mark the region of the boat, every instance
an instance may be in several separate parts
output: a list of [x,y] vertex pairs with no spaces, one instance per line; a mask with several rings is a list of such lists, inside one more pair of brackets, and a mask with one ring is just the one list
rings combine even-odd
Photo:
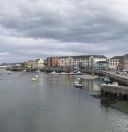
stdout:
[[67,74],[71,75],[82,75],[84,74],[79,71],[75,72],[71,72]]
[[74,81],[74,86],[77,88],[82,88],[83,86],[84,85],[80,84],[80,78],[76,78],[78,79]]
[[74,81],[74,84],[78,84],[80,82],[78,81]]
[[58,73],[54,71],[48,74],[54,74],[52,75],[57,74],[58,74]]
[[23,72],[26,72],[28,70],[23,70]]
[[34,72],[40,73],[40,70],[39,69],[36,71]]
[[32,81],[36,81],[37,79],[38,78],[34,77],[33,76]]
[[83,86],[83,85],[79,83],[76,83],[73,85],[77,88],[82,88]]
[[62,72],[58,74],[62,75],[67,75],[69,73],[64,72]]
[[7,74],[11,74],[11,71],[8,71]]
[[103,78],[104,82],[109,83],[112,81],[108,78],[110,77],[105,77]]

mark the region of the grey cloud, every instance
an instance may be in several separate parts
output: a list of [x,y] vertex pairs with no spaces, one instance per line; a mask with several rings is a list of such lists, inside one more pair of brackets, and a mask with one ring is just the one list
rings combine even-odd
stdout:
[[[128,33],[128,16],[124,13],[128,10],[122,7],[128,6],[127,3],[120,5],[122,0],[80,0],[82,1],[74,0],[30,0],[24,0],[20,1],[16,0],[4,0],[0,6],[0,47],[1,45],[0,52],[7,52],[17,55],[24,56],[24,58],[28,58],[41,56],[46,56],[66,54],[104,54],[110,56],[110,55],[121,54],[126,53],[128,49],[127,43],[128,39],[127,37]],[[48,41],[52,39],[54,41]],[[45,42],[44,40],[48,40]]]

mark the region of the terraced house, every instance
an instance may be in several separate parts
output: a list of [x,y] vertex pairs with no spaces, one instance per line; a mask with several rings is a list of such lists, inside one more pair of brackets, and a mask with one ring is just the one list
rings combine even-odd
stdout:
[[115,56],[109,59],[109,67],[111,70],[118,71],[122,71],[124,66],[122,65],[124,65],[123,62],[124,61],[123,58],[125,57],[121,56]]
[[106,57],[103,55],[81,55],[79,56],[67,56],[55,57],[51,57],[47,58],[47,63],[49,67],[60,67],[62,69],[73,69],[74,67],[78,67],[82,69],[84,68],[85,69],[92,69],[92,67],[96,69],[104,69],[108,66],[107,57]]

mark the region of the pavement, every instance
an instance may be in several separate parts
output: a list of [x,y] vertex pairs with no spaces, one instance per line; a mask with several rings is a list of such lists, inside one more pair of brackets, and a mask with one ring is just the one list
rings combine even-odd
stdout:
[[123,79],[128,79],[128,72],[127,74],[122,72],[118,73],[118,74],[115,72],[105,72],[113,75],[114,75],[118,77],[125,78]]

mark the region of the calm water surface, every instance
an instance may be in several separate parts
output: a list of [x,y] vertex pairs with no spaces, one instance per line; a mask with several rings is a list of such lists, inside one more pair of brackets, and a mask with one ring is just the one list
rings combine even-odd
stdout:
[[84,89],[78,89],[73,87],[73,81],[75,77],[70,76],[58,75],[52,75],[41,73],[38,81],[32,82],[31,80],[35,73],[19,72],[14,72],[9,75],[4,71],[0,71],[2,73],[1,78],[4,76],[5,80],[0,80],[0,132],[128,132],[128,115],[124,113],[114,109],[110,108],[106,108],[101,105],[101,100],[89,95],[93,93],[99,91],[99,86],[101,82],[100,80],[83,80],[82,83],[85,86]]

